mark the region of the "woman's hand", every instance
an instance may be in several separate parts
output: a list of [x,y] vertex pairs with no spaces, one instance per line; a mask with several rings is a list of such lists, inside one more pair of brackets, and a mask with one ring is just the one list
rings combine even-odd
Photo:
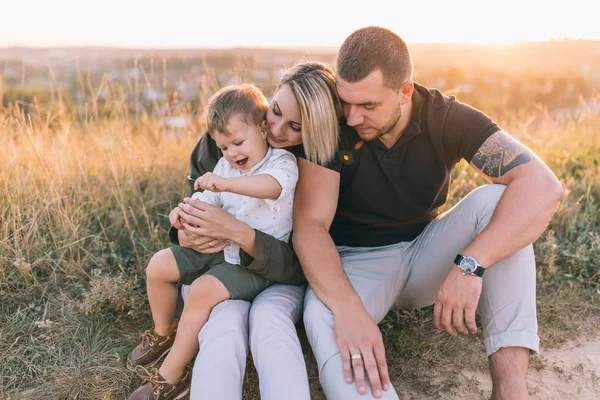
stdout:
[[214,254],[222,251],[231,244],[229,241],[216,239],[209,237],[199,235],[186,231],[185,227],[178,231],[178,235],[179,245],[183,247],[190,248],[202,254]]
[[183,232],[188,236],[201,236],[213,240],[213,247],[215,247],[218,240],[232,241],[240,245],[240,247],[250,255],[254,254],[255,231],[245,223],[238,220],[228,212],[218,207],[200,200],[191,198],[184,198],[184,202],[179,204],[180,211],[179,213],[180,219],[184,227]]
[[234,238],[236,232],[242,229],[239,225],[246,225],[234,217],[229,213],[221,208],[197,199],[189,198],[184,198],[184,202],[179,204],[180,211],[179,215],[186,231],[187,232],[222,240]]
[[229,241],[199,234],[194,232],[189,229],[186,229],[183,216],[188,215],[179,206],[174,208],[169,216],[172,225],[178,229],[178,238],[180,246],[193,249],[203,254],[214,254],[224,250],[230,243]]

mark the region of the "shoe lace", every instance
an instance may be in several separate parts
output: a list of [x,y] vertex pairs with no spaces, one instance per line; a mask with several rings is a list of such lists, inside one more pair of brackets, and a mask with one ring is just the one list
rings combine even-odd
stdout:
[[153,367],[150,372],[144,366],[138,366],[134,369],[137,376],[145,381],[149,382],[152,386],[153,397],[157,399],[167,383],[167,381],[161,380],[159,376],[158,369]]
[[141,335],[141,339],[142,347],[146,349],[147,345],[153,346],[156,341],[158,341],[159,338],[156,333],[152,330],[147,330]]

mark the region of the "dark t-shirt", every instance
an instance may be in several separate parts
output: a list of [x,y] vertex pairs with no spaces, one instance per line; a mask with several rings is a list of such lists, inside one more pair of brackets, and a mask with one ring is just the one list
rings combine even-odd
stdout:
[[[334,158],[322,165],[320,165],[324,167],[330,169],[339,173],[341,169],[341,159],[337,153]],[[302,158],[307,159],[303,144],[300,144],[286,149],[291,152],[296,158]],[[340,126],[340,137],[341,135],[341,125]],[[339,148],[338,151],[339,154]]]
[[394,145],[389,149],[379,140],[363,143],[354,129],[342,122],[340,130],[340,147],[336,162],[327,167],[341,172],[341,181],[337,211],[329,232],[336,245],[345,245],[359,247],[374,247],[412,240],[418,236],[432,219],[436,217],[438,208],[446,202],[451,170],[459,160],[465,159],[469,162],[485,140],[500,129],[490,118],[480,111],[433,90],[414,84],[412,117],[406,130]]

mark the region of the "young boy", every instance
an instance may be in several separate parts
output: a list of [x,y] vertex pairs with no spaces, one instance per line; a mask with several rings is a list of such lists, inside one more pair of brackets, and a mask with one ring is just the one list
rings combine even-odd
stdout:
[[[136,390],[128,399],[179,399],[189,392],[191,372],[187,365],[198,352],[198,335],[214,306],[227,299],[241,299],[250,301],[273,282],[240,267],[239,246],[233,243],[222,252],[215,254],[202,254],[190,249],[177,246],[162,250],[154,255],[147,267],[147,291],[155,328],[145,332],[137,345],[128,356],[127,365],[148,382]],[[298,171],[295,156],[284,150],[270,148],[266,140],[266,119],[267,101],[260,91],[252,85],[234,85],[223,88],[210,98],[206,110],[207,130],[223,153],[213,172],[207,173],[196,180],[194,189],[205,189],[203,193],[197,192],[192,196],[221,207],[252,227],[285,241],[289,239],[291,228],[293,195],[298,176]],[[190,285],[179,324],[175,318],[177,283]],[[177,206],[170,214],[170,221],[178,230],[183,227]],[[168,353],[159,369],[150,374],[146,369]]]

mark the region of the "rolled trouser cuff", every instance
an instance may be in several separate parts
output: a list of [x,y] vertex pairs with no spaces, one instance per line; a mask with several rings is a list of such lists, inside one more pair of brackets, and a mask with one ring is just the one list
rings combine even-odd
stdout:
[[529,349],[535,353],[539,353],[539,337],[535,334],[518,331],[509,331],[491,335],[484,339],[484,343],[486,350],[486,355],[489,357],[501,348],[506,347],[521,347]]

